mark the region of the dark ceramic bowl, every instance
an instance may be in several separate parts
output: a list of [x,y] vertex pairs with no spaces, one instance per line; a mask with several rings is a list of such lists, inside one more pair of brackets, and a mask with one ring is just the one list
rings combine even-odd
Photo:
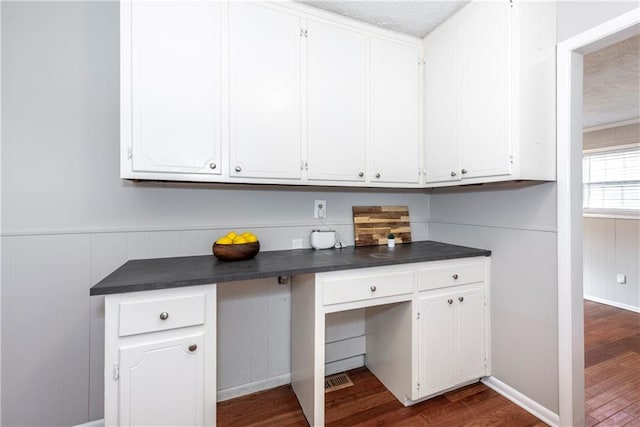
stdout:
[[215,256],[222,261],[238,261],[252,259],[257,255],[260,249],[260,244],[258,240],[257,242],[241,244],[232,244],[228,245],[214,244],[212,249]]

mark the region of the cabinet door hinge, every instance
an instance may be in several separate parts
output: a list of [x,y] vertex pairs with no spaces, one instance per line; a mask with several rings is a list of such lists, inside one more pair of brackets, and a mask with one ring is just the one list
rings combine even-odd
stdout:
[[514,4],[513,0],[509,0],[509,5],[512,9]]
[[118,364],[114,364],[113,369],[113,378],[114,380],[118,380],[119,378],[119,366]]
[[300,28],[300,37],[304,37],[307,38],[308,36],[308,30],[303,28]]
[[308,170],[308,162],[301,160],[301,165],[300,169],[303,170]]
[[128,159],[131,159],[132,157],[132,147],[128,147],[127,154]]
[[419,321],[420,317],[420,312],[418,312],[417,314],[417,318]]
[[419,378],[416,378],[416,388],[419,389],[420,389],[420,385]]

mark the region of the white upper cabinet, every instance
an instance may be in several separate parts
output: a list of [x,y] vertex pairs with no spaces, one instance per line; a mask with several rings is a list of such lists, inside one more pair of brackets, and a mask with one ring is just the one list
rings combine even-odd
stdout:
[[244,178],[301,179],[301,34],[300,17],[254,3],[240,2],[229,2],[229,117],[230,127],[229,164],[231,177]]
[[177,174],[221,174],[220,77],[220,15],[220,4],[212,2],[140,2],[122,1],[121,6],[121,24],[123,28],[121,42],[121,139],[122,175],[126,178],[143,178],[158,172],[169,172]]
[[459,24],[461,30],[460,47],[461,117],[461,165],[460,173],[465,178],[510,174],[511,170],[510,163],[511,142],[508,131],[509,91],[509,9],[507,2],[488,2],[477,9],[473,14],[465,16]]
[[342,181],[365,181],[365,154],[367,131],[366,111],[367,93],[366,83],[367,75],[367,39],[364,34],[339,26],[313,20],[309,20],[306,25],[307,123],[307,176],[309,180]]
[[371,124],[370,133],[369,156],[370,161],[369,170],[371,183],[400,183],[417,185],[420,180],[420,77],[420,49],[416,46],[378,37],[370,37],[370,116]]
[[451,31],[445,31],[433,43],[425,60],[425,139],[430,142],[425,146],[425,174],[427,182],[457,181],[461,179],[459,160],[459,140],[460,128],[457,124],[459,120],[458,100],[460,88],[457,63],[458,39],[458,33]]
[[519,179],[555,180],[555,79],[556,7],[553,2],[472,2],[442,25],[425,39],[425,173],[428,186],[468,184]]

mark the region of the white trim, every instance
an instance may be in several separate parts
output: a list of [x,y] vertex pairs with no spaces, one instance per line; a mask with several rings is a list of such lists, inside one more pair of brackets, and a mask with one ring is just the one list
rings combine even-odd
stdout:
[[640,20],[640,7],[620,16],[572,37],[557,45],[557,211],[558,237],[558,325],[559,421],[562,426],[578,425],[584,418],[584,347],[583,326],[582,241],[582,210],[579,186],[581,182],[580,173],[582,148],[582,95],[581,86],[572,82],[582,83],[582,54],[594,51],[625,39],[637,33]]
[[631,125],[640,123],[640,118],[633,119],[600,125],[587,128],[584,128],[583,131],[585,133],[602,130],[619,127]]
[[520,392],[494,377],[490,376],[481,379],[481,382],[490,388],[522,408],[547,424],[554,427],[559,426],[559,416],[530,398]]
[[[295,223],[289,222],[257,223],[220,223],[208,225],[186,225],[147,226],[111,227],[98,227],[76,228],[60,229],[24,230],[2,231],[0,237],[31,236],[54,235],[85,234],[131,233],[140,232],[190,231],[205,230],[227,230],[231,228],[244,229],[281,228],[290,228],[305,227],[316,228],[322,228],[325,226],[332,228],[343,226],[353,227],[353,221],[340,221],[328,222],[311,221],[307,222],[299,222]],[[417,219],[411,218],[411,224],[428,224],[430,221],[426,219]]]
[[292,383],[291,382],[291,373],[286,374],[246,384],[217,391],[217,402],[219,402],[269,389]]
[[637,313],[640,313],[640,306],[635,306],[614,301],[585,294],[584,299],[595,302],[630,311]]
[[440,219],[433,219],[428,221],[429,225],[434,224],[440,224],[455,225],[475,227],[493,228],[500,229],[518,230],[525,231],[541,232],[550,233],[556,233],[556,228],[551,227],[511,226],[507,226],[503,225],[486,223],[476,222],[459,221],[455,221]]
[[80,424],[73,427],[104,427],[104,419],[100,419],[98,420],[90,421],[86,423]]

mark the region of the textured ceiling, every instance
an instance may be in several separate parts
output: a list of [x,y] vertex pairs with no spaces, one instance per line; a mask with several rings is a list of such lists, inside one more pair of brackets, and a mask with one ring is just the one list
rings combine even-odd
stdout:
[[616,44],[584,56],[583,128],[588,128],[628,120],[640,118],[640,34]]
[[340,1],[324,0],[297,0],[303,3],[391,30],[419,37],[424,37],[450,16],[469,2],[461,1],[415,0],[411,1],[403,0],[344,0]]

